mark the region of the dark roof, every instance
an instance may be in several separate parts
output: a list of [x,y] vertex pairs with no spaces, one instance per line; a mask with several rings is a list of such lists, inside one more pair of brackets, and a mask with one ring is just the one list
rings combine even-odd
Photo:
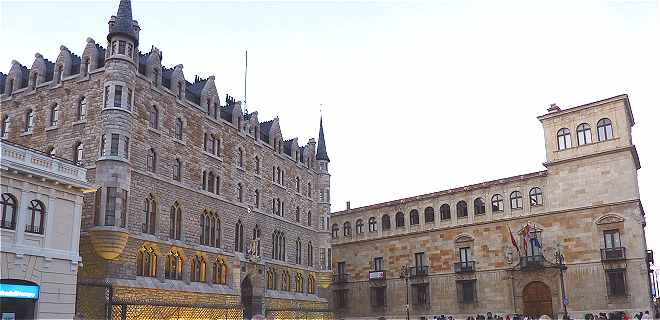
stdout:
[[284,141],[284,152],[290,156],[293,157],[293,149],[292,151],[293,145],[293,140],[295,139],[292,139]]
[[[19,64],[22,78],[22,83],[14,89],[17,89],[27,87],[28,83],[29,73],[29,71],[27,67]],[[52,77],[52,70],[53,70],[51,66],[51,79]]]
[[230,105],[229,104],[221,106],[220,110],[220,114],[221,118],[231,123],[233,120],[233,105]]
[[73,53],[71,53],[71,59],[72,65],[71,63],[70,73],[71,75],[80,73],[81,59],[80,57]]
[[161,69],[162,80],[161,81],[163,85],[164,86],[168,88],[172,87],[171,86],[172,74],[174,70],[174,68],[169,68],[161,67],[162,71]]
[[269,137],[270,130],[274,122],[274,119],[269,121],[263,122],[260,123],[260,130],[261,140],[267,143],[270,143],[270,135]]
[[329,162],[330,160],[327,154],[324,135],[323,127],[322,122],[322,117],[320,121],[319,138],[317,147],[316,158],[318,160],[324,160]]
[[7,75],[1,72],[0,73],[0,94],[3,94],[5,89],[5,83]]
[[135,42],[136,48],[138,44],[138,35],[133,26],[132,9],[130,0],[121,0],[119,4],[117,13],[115,17],[114,23],[109,25],[109,32],[107,36],[108,41],[110,41],[111,37],[116,34],[121,34],[132,38]]
[[44,59],[44,63],[46,67],[45,74],[45,81],[47,82],[53,80],[54,74],[54,67],[55,67],[54,63],[45,58]]
[[202,79],[196,75],[194,84],[186,81],[186,91],[185,95],[188,100],[197,104],[197,105],[201,105],[201,92],[204,87],[206,83],[207,79]]
[[95,43],[95,45],[98,51],[97,62],[97,68],[103,67],[104,66],[105,58],[105,48],[100,45]]
[[148,58],[148,54],[145,54],[140,51],[139,50],[138,55],[139,59],[138,72],[143,75],[146,75],[146,63]]

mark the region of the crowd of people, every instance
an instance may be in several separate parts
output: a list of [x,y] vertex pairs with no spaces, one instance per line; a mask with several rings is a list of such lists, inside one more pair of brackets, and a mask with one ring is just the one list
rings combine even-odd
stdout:
[[[584,315],[583,319],[588,320],[645,320],[656,319],[650,315],[648,311],[636,313],[631,317],[630,315],[622,311],[617,312],[593,314],[589,313]],[[553,319],[549,316],[543,316],[537,317],[518,314],[509,314],[502,316],[489,312],[485,315],[479,314],[475,316],[468,316],[465,320],[526,320]],[[432,316],[432,320],[458,320],[450,315]],[[564,316],[563,319],[573,319],[567,316]]]

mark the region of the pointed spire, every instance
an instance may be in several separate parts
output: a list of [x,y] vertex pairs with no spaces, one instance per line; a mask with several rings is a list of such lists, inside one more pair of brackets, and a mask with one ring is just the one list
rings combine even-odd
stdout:
[[322,122],[322,116],[320,122],[319,137],[317,146],[316,159],[318,160],[322,160],[330,162],[330,160],[327,154],[325,142],[324,133]]
[[139,40],[138,35],[139,27],[132,17],[132,9],[130,0],[121,0],[118,8],[116,16],[112,16],[109,23],[109,32],[107,37],[109,42],[112,36],[116,34],[121,34],[132,38],[135,42],[136,47]]

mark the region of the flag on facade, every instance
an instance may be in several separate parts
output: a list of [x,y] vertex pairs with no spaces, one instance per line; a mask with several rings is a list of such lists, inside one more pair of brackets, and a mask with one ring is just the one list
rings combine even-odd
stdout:
[[[542,247],[540,240],[538,238],[538,232],[537,234],[535,231],[534,236],[531,240],[532,245],[536,246],[537,248],[541,249]],[[533,229],[536,230],[536,228],[535,223]]]
[[523,241],[525,255],[528,255],[528,243],[530,240],[529,228],[529,224],[526,224],[522,231]]
[[509,231],[510,237],[510,241],[511,239],[512,244],[516,249],[519,255],[520,255],[520,250],[512,232],[509,226],[507,225]]

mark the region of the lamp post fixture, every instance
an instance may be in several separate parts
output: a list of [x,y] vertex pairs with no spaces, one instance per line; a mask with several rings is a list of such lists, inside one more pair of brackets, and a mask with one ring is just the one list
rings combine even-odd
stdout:
[[405,280],[406,292],[406,306],[405,304],[406,311],[406,319],[408,320],[410,319],[410,315],[409,308],[410,310],[409,295],[409,290],[408,281],[410,277],[410,272],[407,264],[402,266],[400,274],[400,278]]
[[560,273],[561,290],[562,296],[562,302],[564,317],[564,319],[569,319],[567,311],[567,307],[568,299],[566,296],[564,280],[564,272],[567,268],[564,262],[564,256],[561,252],[561,249],[558,243],[557,247],[557,251],[555,253],[555,260],[559,267]]

